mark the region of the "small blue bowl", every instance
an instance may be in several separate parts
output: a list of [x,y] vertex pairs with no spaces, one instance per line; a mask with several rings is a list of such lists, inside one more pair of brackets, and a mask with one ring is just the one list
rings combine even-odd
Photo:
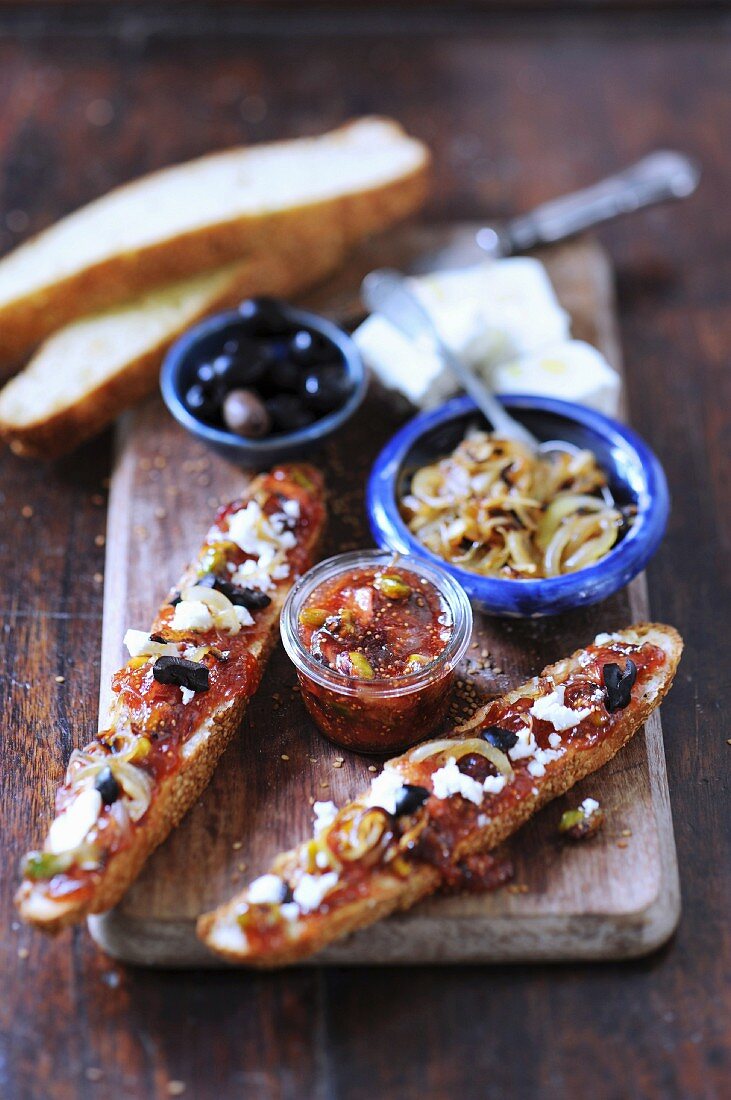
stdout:
[[241,333],[243,322],[238,310],[227,311],[210,317],[191,328],[171,346],[163,362],[160,381],[162,396],[170,412],[183,427],[223,457],[234,463],[255,469],[265,469],[279,462],[309,455],[313,449],[338,430],[349,420],[363,400],[367,386],[367,378],[361,357],[354,343],[344,330],[322,316],[281,303],[280,307],[283,318],[293,329],[304,328],[320,333],[340,351],[351,390],[344,404],[334,412],[325,415],[305,428],[260,439],[247,439],[226,430],[209,425],[196,418],[185,405],[183,396],[193,381],[196,368],[199,364],[219,354],[228,336]]
[[471,424],[484,424],[484,420],[470,397],[456,398],[438,409],[413,418],[389,442],[375,461],[368,485],[367,505],[372,531],[378,544],[403,554],[418,555],[441,564],[463,586],[475,606],[493,615],[528,618],[552,615],[601,601],[625,585],[646,566],[662,539],[669,512],[669,497],[665,476],[660,463],[648,446],[629,428],[589,408],[556,399],[534,395],[502,395],[500,401],[541,440],[564,439],[592,451],[607,474],[611,490],[619,506],[635,504],[638,516],[628,532],[601,562],[569,575],[541,580],[511,580],[481,576],[445,562],[431,553],[411,534],[399,514],[398,500],[402,497],[415,470],[453,451]]

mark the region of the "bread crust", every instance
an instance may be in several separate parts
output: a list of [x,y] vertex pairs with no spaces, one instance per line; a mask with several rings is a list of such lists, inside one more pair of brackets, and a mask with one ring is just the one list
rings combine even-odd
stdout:
[[[242,693],[209,715],[184,743],[178,769],[158,782],[148,811],[134,829],[130,843],[108,859],[89,897],[75,900],[72,893],[64,899],[49,898],[42,884],[24,880],[16,895],[16,904],[23,920],[44,931],[54,934],[92,914],[106,911],[117,903],[135,880],[149,856],[164,840],[198,798],[207,785],[219,760],[238,728],[252,693],[248,679],[242,679]],[[296,579],[294,575],[273,590],[271,604],[257,615],[255,640],[248,651],[255,657],[259,682],[265,665],[277,640],[280,613],[290,588]],[[319,507],[324,503],[324,490],[321,477],[310,467],[284,467],[304,471],[314,487],[312,496]],[[308,529],[304,547],[307,561],[311,562],[323,532],[323,522]],[[262,480],[261,476],[253,481],[243,499],[253,496]],[[191,583],[191,570],[186,570],[180,584]]]
[[[307,257],[318,246],[343,254],[352,243],[395,222],[417,209],[425,197],[429,167],[429,154],[424,146],[421,161],[413,170],[396,179],[360,192],[271,212],[223,219],[139,249],[122,252],[70,274],[54,283],[0,306],[0,364],[12,364],[52,332],[82,315],[112,306],[158,286],[271,250],[287,250],[293,254],[296,241],[307,265]],[[360,123],[352,121],[326,136],[342,139]],[[405,136],[403,129],[395,123],[383,120],[396,141]],[[238,149],[210,155],[214,158],[239,153]],[[115,190],[119,194],[138,184],[139,180]]]
[[[407,909],[439,888],[442,874],[435,867],[423,863],[414,865],[408,877],[401,879],[378,868],[371,874],[366,895],[298,922],[297,934],[288,942],[269,952],[258,954],[248,946],[245,935],[236,933],[236,914],[247,897],[245,891],[215,910],[199,917],[197,935],[213,952],[233,963],[263,968],[287,965],[311,956],[328,944],[395,912]],[[662,681],[652,699],[632,700],[608,736],[600,739],[592,748],[573,751],[569,748],[557,767],[547,769],[545,776],[534,783],[535,793],[517,801],[507,810],[468,834],[452,851],[452,862],[457,863],[470,855],[491,850],[513,833],[546,803],[564,794],[579,781],[607,763],[641,727],[669,690],[682,652],[682,639],[674,628],[654,623],[641,623],[617,634],[625,640],[661,637],[667,658]],[[569,657],[545,668],[540,677],[562,677],[567,671],[578,669],[580,656],[586,651],[580,648]],[[508,704],[519,699],[540,694],[538,677],[502,697],[501,702]],[[299,853],[297,849],[278,858],[274,870],[285,873],[288,863],[295,862]],[[408,761],[410,752],[392,762]]]

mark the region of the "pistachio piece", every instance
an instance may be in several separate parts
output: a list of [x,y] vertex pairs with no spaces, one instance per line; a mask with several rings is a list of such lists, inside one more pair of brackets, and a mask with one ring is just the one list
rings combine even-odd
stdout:
[[350,651],[348,655],[353,673],[356,677],[370,680],[375,678],[375,674],[373,668],[365,655],[357,651]]
[[409,655],[404,667],[404,672],[407,674],[412,674],[419,671],[431,662],[429,657],[418,653]]
[[329,615],[327,611],[323,609],[315,607],[308,607],[301,610],[299,617],[299,621],[302,626],[314,629],[318,629],[324,625]]
[[406,599],[411,595],[412,589],[403,579],[398,573],[384,573],[377,577],[374,583],[376,588],[387,598],[395,600]]
[[22,875],[34,881],[46,880],[66,871],[72,866],[75,854],[71,851],[56,853],[44,851],[33,851],[26,856],[22,866]]

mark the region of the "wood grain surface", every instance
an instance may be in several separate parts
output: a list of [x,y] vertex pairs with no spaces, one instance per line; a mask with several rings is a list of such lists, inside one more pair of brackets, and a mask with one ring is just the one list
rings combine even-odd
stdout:
[[727,18],[695,14],[633,18],[625,11],[578,20],[574,13],[502,21],[469,19],[443,8],[438,35],[411,22],[381,30],[362,7],[357,32],[345,25],[294,36],[288,20],[262,34],[224,29],[217,12],[198,20],[194,36],[133,12],[119,16],[120,35],[102,33],[88,16],[78,34],[65,9],[53,19],[28,6],[22,20],[0,14],[0,248],[4,249],[108,187],[143,171],[232,143],[325,128],[364,109],[390,112],[432,145],[437,168],[426,220],[490,218],[515,212],[609,172],[661,143],[700,157],[705,177],[694,199],[606,227],[601,233],[617,269],[619,315],[633,423],[660,454],[675,502],[666,541],[647,572],[653,613],[683,630],[687,651],[662,717],[685,910],[674,941],[650,958],[614,965],[412,968],[312,968],[281,974],[153,972],[109,964],[82,929],[51,942],[17,925],[12,904],[18,858],[36,839],[69,754],[95,727],[99,686],[105,487],[111,466],[111,434],[53,467],[24,463],[5,452],[0,459],[3,664],[0,679],[0,973],[0,1093],[15,1100],[135,1100],[179,1093],[187,1097],[366,1100],[372,1097],[559,1098],[725,1100],[731,1071],[731,810],[729,806],[728,631],[731,609],[728,557],[731,540],[731,299],[729,33]]
[[[680,911],[676,868],[659,714],[609,766],[550,807],[504,848],[517,870],[513,884],[484,896],[436,898],[328,949],[318,961],[358,964],[629,957],[655,949],[672,934]],[[277,852],[292,848],[311,832],[312,800],[332,798],[339,806],[369,785],[371,758],[338,750],[319,735],[295,690],[295,671],[280,648],[276,653],[243,727],[202,799],[146,867],[136,885],[112,912],[89,921],[93,938],[119,961],[158,966],[221,965],[195,937],[195,918],[268,869]],[[105,726],[111,676],[127,656],[121,641],[127,627],[150,623],[161,597],[196,550],[215,504],[241,492],[242,471],[210,454],[169,419],[157,398],[121,421],[110,491],[101,669],[100,728]],[[505,622],[476,613],[472,646],[460,670],[464,690],[474,689],[479,700],[511,688],[593,638],[600,631],[648,619],[645,580],[641,578],[603,606],[540,622]],[[363,501],[364,484],[379,449],[411,412],[374,384],[364,406],[338,437],[311,458],[324,471],[330,499],[330,523],[323,555],[372,544]],[[610,267],[597,245],[578,243],[543,251],[542,256],[574,331],[600,346],[619,369]],[[469,263],[477,224],[432,230],[414,226],[364,248],[317,297],[323,309],[348,322],[361,311],[357,292],[364,272],[386,265],[406,269],[411,261],[443,252]],[[559,843],[556,826],[562,812],[590,795],[599,799],[608,818],[601,836],[589,844]]]

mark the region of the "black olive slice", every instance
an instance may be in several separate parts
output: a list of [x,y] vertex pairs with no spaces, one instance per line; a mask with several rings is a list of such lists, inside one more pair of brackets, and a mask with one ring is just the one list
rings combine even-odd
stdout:
[[99,793],[102,799],[103,804],[107,806],[113,804],[120,797],[120,787],[110,767],[107,766],[99,772],[94,783],[95,788]]
[[481,737],[496,748],[501,751],[506,753],[516,745],[518,740],[518,735],[511,731],[503,729],[497,726],[491,726],[481,732]]
[[395,816],[402,816],[412,814],[421,807],[430,796],[429,790],[420,786],[415,785],[405,784],[396,795],[395,810]]
[[175,656],[160,656],[153,666],[153,676],[157,682],[181,686],[196,692],[206,692],[209,688],[209,671],[206,665]]
[[633,661],[628,658],[624,670],[616,663],[606,663],[603,668],[603,679],[605,690],[605,707],[609,713],[626,708],[631,700],[631,689],[637,678],[637,668]]

